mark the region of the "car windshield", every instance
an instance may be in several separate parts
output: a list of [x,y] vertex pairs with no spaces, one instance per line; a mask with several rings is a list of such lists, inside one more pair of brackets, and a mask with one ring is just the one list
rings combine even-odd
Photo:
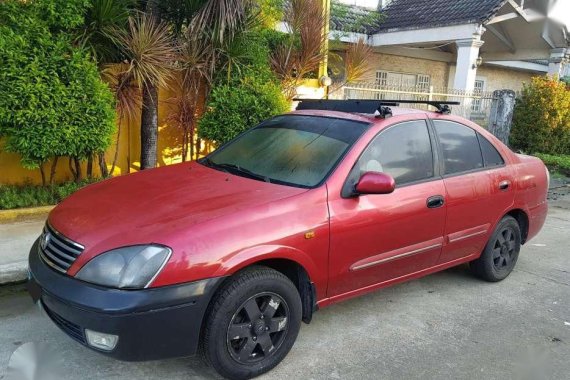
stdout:
[[239,136],[200,161],[204,165],[238,175],[268,182],[307,188],[315,187],[321,184],[328,176],[347,151],[364,132],[370,124],[343,119],[312,116],[285,115],[273,118]]

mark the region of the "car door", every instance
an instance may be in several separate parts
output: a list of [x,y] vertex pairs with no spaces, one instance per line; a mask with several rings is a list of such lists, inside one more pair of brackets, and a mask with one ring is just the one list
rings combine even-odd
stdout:
[[[329,297],[349,296],[351,292],[405,276],[435,265],[442,249],[446,208],[443,198],[445,191],[442,179],[435,173],[436,151],[431,147],[435,145],[426,120],[416,120],[399,123],[386,128],[374,137],[362,153],[349,174],[341,194],[329,194],[330,224],[330,256]],[[351,196],[351,192],[361,175],[370,171],[378,171],[392,175],[396,182],[395,192],[388,194]]]
[[439,262],[444,263],[479,254],[483,249],[496,223],[514,202],[513,180],[511,172],[498,151],[485,137],[468,126],[448,120],[433,120],[435,132],[441,148],[442,170],[446,192],[447,216],[445,231],[445,242]]

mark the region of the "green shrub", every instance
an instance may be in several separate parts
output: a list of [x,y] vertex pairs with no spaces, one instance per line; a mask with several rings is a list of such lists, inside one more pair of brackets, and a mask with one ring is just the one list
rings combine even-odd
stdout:
[[541,159],[549,169],[555,172],[558,172],[565,175],[570,176],[570,155],[555,155],[536,153],[534,155]]
[[0,119],[0,137],[5,138],[3,149],[20,154],[22,165],[33,170],[53,156],[65,156],[83,159],[94,154],[103,152],[111,143],[115,125],[115,115],[112,92],[100,79],[96,65],[86,51],[73,44],[71,29],[81,25],[89,0],[38,0],[27,2],[16,0],[0,1]]
[[0,185],[0,209],[9,209],[29,207],[45,206],[57,204],[74,192],[85,186],[100,180],[101,179],[89,179],[78,183],[74,181],[56,185],[44,186],[40,186],[28,184],[22,185]]
[[286,112],[290,109],[290,105],[283,94],[279,83],[270,68],[269,57],[270,52],[268,38],[275,38],[275,34],[263,32],[251,31],[244,35],[237,37],[228,50],[228,58],[225,68],[219,72],[216,77],[206,105],[206,111],[199,122],[198,132],[201,137],[213,141],[217,144],[223,144],[248,129],[268,118]]
[[532,79],[531,83],[524,86],[522,94],[515,107],[510,142],[513,148],[522,150],[526,152],[541,152],[551,154],[570,154],[570,91],[563,82],[545,77],[537,77]]

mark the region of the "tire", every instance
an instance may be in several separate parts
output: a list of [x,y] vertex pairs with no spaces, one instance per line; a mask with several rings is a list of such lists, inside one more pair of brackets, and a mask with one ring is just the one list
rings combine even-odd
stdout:
[[480,257],[470,263],[470,269],[474,275],[486,281],[493,282],[497,282],[506,278],[512,271],[516,264],[519,255],[521,244],[521,233],[519,224],[512,216],[505,216],[499,223],[485,247]]
[[206,361],[221,375],[229,379],[249,379],[268,372],[282,361],[291,349],[297,337],[300,327],[302,315],[302,306],[298,290],[286,276],[270,268],[258,266],[246,269],[238,273],[218,291],[209,309],[202,338],[202,352]]

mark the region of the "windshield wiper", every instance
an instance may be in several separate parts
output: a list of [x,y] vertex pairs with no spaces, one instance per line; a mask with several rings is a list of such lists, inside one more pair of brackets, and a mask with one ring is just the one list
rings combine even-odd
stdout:
[[269,177],[253,172],[248,169],[240,167],[239,165],[228,163],[216,163],[212,161],[207,157],[203,160],[208,166],[215,167],[222,169],[228,172],[232,172],[244,175],[254,179],[259,179],[269,183],[272,183]]

